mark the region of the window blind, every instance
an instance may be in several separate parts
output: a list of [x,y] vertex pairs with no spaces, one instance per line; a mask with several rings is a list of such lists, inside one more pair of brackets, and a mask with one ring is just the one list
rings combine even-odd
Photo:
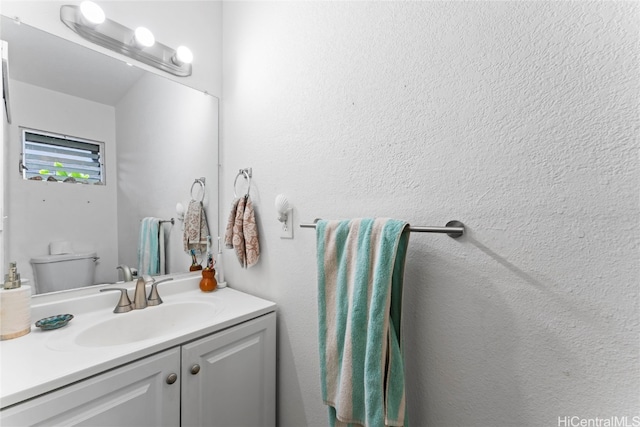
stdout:
[[104,183],[102,156],[102,143],[89,141],[71,137],[28,130],[23,130],[23,177],[28,180],[38,176],[45,180],[52,176],[59,181],[63,181],[68,178],[73,178],[78,182],[93,184],[98,183]]

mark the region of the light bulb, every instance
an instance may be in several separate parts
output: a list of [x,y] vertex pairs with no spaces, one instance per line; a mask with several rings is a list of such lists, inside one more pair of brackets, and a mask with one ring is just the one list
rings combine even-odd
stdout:
[[83,1],[80,5],[80,10],[83,18],[91,25],[97,25],[101,24],[105,21],[106,17],[105,13],[100,6],[95,3],[91,1]]
[[143,48],[149,47],[153,46],[155,42],[155,38],[150,30],[144,27],[135,28],[134,37],[136,44]]
[[177,65],[190,64],[193,60],[193,54],[189,48],[185,46],[179,46],[176,50],[176,54],[172,57],[172,61]]

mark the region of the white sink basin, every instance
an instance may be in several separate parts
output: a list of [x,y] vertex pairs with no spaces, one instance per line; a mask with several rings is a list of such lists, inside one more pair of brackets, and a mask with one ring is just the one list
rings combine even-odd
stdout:
[[186,327],[190,327],[199,322],[204,322],[214,316],[217,310],[214,304],[203,302],[177,302],[168,303],[120,314],[115,314],[110,318],[85,329],[76,336],[74,342],[81,347],[101,347],[127,344],[153,338],[167,334],[171,334]]
[[61,351],[72,351],[79,348],[94,349],[112,347],[136,343],[158,338],[176,336],[190,329],[195,331],[200,325],[208,324],[222,311],[222,307],[216,302],[210,301],[177,301],[167,302],[163,304],[125,313],[116,314],[111,312],[102,314],[95,318],[83,320],[89,324],[84,326],[81,319],[75,319],[67,326],[52,334],[46,345],[51,349]]

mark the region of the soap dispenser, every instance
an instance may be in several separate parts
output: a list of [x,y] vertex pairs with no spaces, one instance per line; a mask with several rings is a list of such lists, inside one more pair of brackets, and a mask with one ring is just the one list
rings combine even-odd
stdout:
[[21,285],[20,274],[17,270],[17,262],[10,262],[9,267],[9,272],[5,276],[3,288],[6,289],[12,289],[19,288]]
[[31,290],[30,286],[21,286],[20,274],[17,270],[17,263],[12,261],[9,265],[9,271],[5,276],[3,287],[0,291],[0,340],[6,340],[16,338],[28,334],[31,330]]

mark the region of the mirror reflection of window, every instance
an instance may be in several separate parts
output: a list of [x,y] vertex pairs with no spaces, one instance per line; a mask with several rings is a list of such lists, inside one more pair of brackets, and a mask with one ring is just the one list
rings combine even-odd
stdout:
[[22,142],[21,167],[24,180],[39,181],[74,183],[100,185],[104,184],[104,178],[102,158],[103,158],[104,143],[68,136],[27,129],[22,129]]

